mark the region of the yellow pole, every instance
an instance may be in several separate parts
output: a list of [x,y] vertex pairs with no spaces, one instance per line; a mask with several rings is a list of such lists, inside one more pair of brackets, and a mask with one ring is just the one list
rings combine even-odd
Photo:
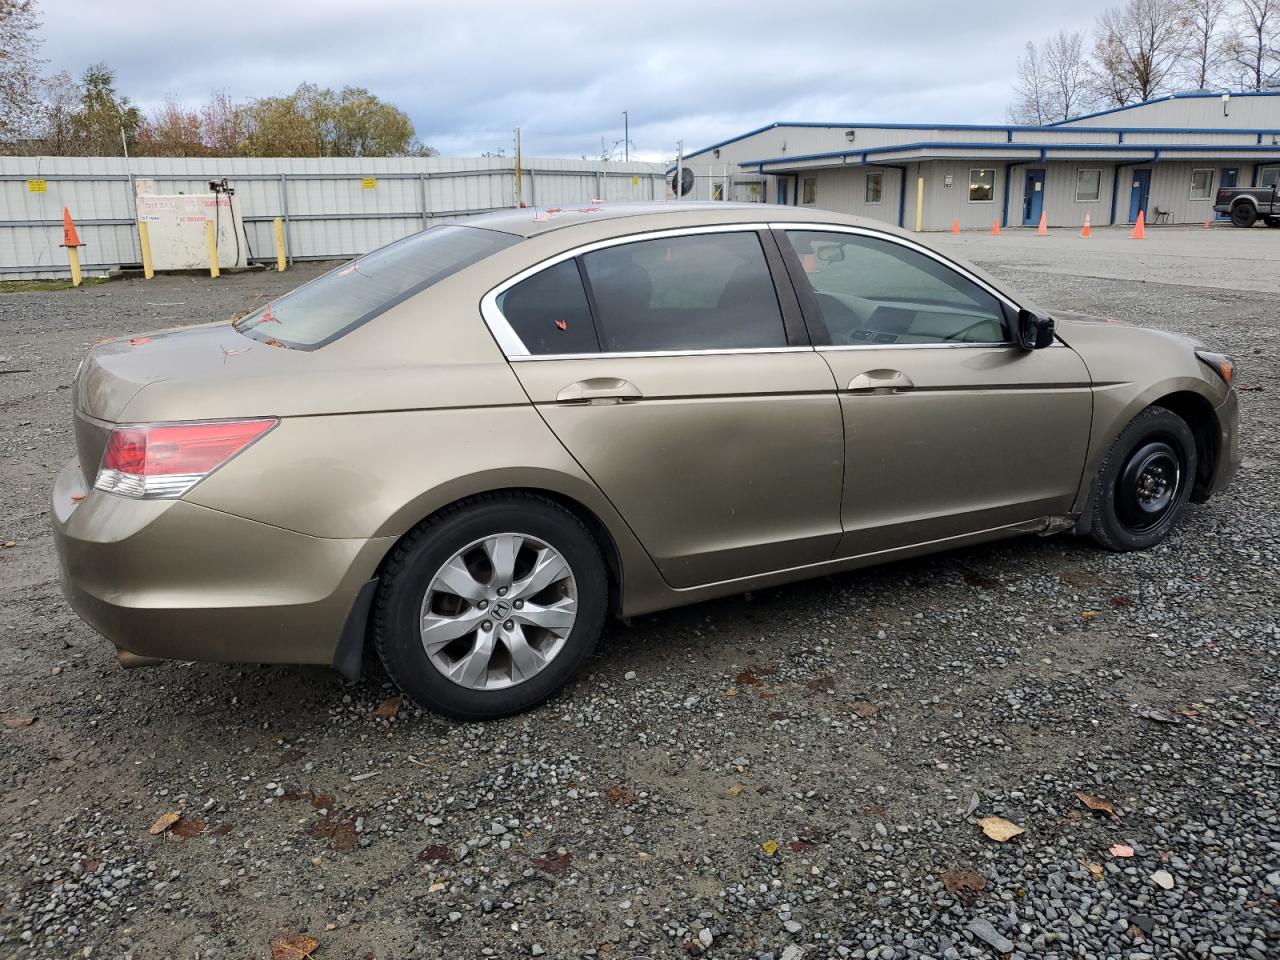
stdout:
[[281,217],[274,218],[274,235],[277,260],[277,268],[278,272],[284,272],[286,268],[286,251],[283,221]]
[[923,228],[923,208],[925,181],[922,175],[917,179],[917,198],[915,224],[915,232],[921,232]]
[[138,226],[143,268],[145,279],[153,279],[154,273],[151,248],[149,238],[149,226],[147,222],[139,221]]
[[82,278],[80,262],[77,246],[68,246],[67,248],[73,287],[81,286]]
[[217,243],[214,225],[213,221],[206,219],[206,236],[209,258],[211,278],[218,278],[220,275],[217,253]]

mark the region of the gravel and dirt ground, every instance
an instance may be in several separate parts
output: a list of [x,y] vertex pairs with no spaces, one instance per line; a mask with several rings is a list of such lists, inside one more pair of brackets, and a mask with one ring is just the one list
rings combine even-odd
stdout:
[[[1047,304],[1196,334],[1240,358],[1246,465],[1227,495],[1191,511],[1172,540],[1148,553],[1113,555],[1068,537],[1023,539],[710,603],[610,627],[598,653],[562,697],[527,715],[486,725],[452,723],[400,705],[380,670],[351,687],[326,669],[180,664],[129,672],[61,600],[45,499],[57,467],[72,455],[67,386],[88,344],[101,337],[224,316],[317,272],[120,281],[74,291],[0,293],[0,871],[0,956],[27,958],[268,958],[278,937],[313,936],[315,960],[424,957],[761,958],[1272,958],[1280,956],[1280,511],[1280,327],[1276,232],[1150,230],[1144,245],[1106,234],[1096,248],[1075,237],[939,238]],[[1004,817],[1026,832],[1003,844],[985,837],[978,819]],[[148,830],[166,812],[182,818],[157,836]]]

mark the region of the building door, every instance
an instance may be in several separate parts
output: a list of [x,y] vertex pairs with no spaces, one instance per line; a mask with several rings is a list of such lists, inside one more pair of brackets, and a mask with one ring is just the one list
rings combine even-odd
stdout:
[[1023,225],[1034,226],[1038,224],[1043,210],[1045,171],[1041,169],[1027,170],[1025,185],[1023,215]]
[[1149,199],[1151,176],[1151,170],[1147,168],[1140,168],[1133,171],[1129,217],[1127,222],[1134,223],[1137,219],[1139,212],[1145,212]]
[[[1232,167],[1230,168],[1223,168],[1220,170],[1219,183],[1219,189],[1227,189],[1236,188],[1238,181],[1238,168]],[[1220,220],[1225,220],[1230,218],[1228,213],[1218,212],[1215,217]]]
[[777,203],[780,205],[788,205],[788,181],[780,177],[776,179],[777,187]]

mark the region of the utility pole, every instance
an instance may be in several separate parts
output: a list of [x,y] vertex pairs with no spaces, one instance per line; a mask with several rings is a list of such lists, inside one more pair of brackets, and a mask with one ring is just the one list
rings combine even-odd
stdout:
[[515,206],[518,208],[523,206],[522,183],[520,127],[514,129],[514,160]]
[[675,200],[681,199],[681,190],[683,183],[683,140],[678,142],[678,152],[676,178],[673,191]]
[[624,118],[624,158],[626,162],[629,162],[629,120],[628,111],[624,110],[622,113]]

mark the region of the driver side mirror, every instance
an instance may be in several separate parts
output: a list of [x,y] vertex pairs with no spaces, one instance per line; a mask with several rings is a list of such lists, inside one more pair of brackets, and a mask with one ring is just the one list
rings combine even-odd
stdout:
[[1023,308],[1018,315],[1016,337],[1018,346],[1026,351],[1050,347],[1054,341],[1055,324],[1052,318]]

